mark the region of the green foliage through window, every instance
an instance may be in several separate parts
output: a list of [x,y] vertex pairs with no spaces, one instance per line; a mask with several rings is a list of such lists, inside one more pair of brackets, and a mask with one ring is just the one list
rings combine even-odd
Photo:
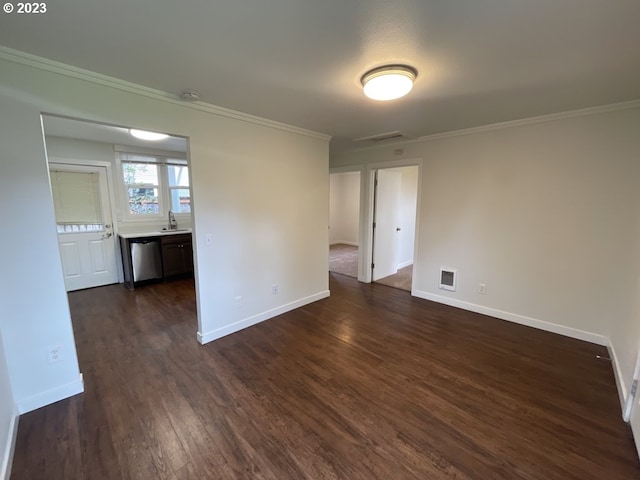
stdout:
[[155,215],[160,214],[158,170],[158,166],[153,164],[124,162],[122,164],[124,180],[127,187],[129,209],[129,213],[133,215]]

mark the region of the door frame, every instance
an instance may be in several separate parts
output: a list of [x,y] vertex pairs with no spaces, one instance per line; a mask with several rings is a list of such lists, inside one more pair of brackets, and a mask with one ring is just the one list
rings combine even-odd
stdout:
[[[365,165],[355,165],[352,166],[329,168],[329,175],[343,173],[359,173],[360,181],[359,217],[358,222],[358,235],[359,239],[358,254],[358,262],[357,277],[359,281],[362,281],[363,268],[366,268],[366,263],[362,254],[362,246],[364,235],[362,218],[363,210],[366,200],[364,189],[365,181]],[[327,238],[327,244],[329,244],[329,238]],[[331,228],[329,224],[327,228]]]
[[413,166],[418,166],[418,180],[416,200],[416,216],[414,242],[414,267],[412,283],[412,296],[416,277],[415,265],[419,262],[419,227],[422,181],[423,161],[421,157],[411,158],[330,168],[329,174],[337,173],[360,172],[360,204],[359,235],[358,269],[358,282],[372,283],[372,272],[370,266],[373,252],[372,248],[373,232],[373,207],[374,184],[375,170],[387,168],[395,168]]
[[[623,407],[623,420],[628,423],[629,423],[634,409],[634,405],[637,395],[631,395],[634,383],[640,378],[640,349],[639,347],[636,356],[636,360],[631,380],[631,384],[628,391],[624,393],[626,393],[626,398]],[[640,437],[638,440],[638,444],[640,447]]]
[[625,392],[626,396],[625,402],[623,406],[623,419],[629,426],[639,456],[640,454],[640,401],[638,392],[632,395],[634,383],[640,379],[640,348],[639,348],[636,356],[636,360],[629,390]]
[[373,251],[373,228],[374,214],[373,210],[374,194],[375,171],[381,169],[387,169],[412,166],[418,166],[418,180],[416,200],[416,220],[415,224],[413,270],[411,295],[414,295],[414,286],[416,282],[416,273],[415,266],[419,260],[419,251],[418,247],[420,232],[420,212],[423,163],[423,158],[408,158],[408,159],[371,163],[366,165],[365,186],[365,193],[366,201],[364,212],[361,211],[361,233],[363,228],[364,230],[361,253],[369,264],[367,264],[362,276],[359,280],[368,283],[372,283],[372,272],[370,267]]
[[107,193],[109,202],[109,206],[111,210],[111,222],[113,235],[116,239],[114,245],[117,273],[117,280],[119,284],[124,282],[122,263],[122,259],[119,242],[117,241],[118,235],[117,206],[115,200],[116,193],[114,186],[113,167],[111,163],[105,161],[89,160],[74,159],[52,156],[47,155],[47,169],[54,165],[96,168],[97,167],[106,168]]
[[413,268],[411,278],[411,295],[414,295],[414,286],[416,283],[416,273],[415,266],[418,262],[419,252],[418,245],[418,241],[420,234],[420,200],[422,196],[422,169],[423,163],[422,158],[409,158],[405,160],[399,160],[384,162],[371,163],[367,165],[368,189],[367,193],[368,199],[368,213],[364,227],[366,231],[365,239],[367,260],[369,263],[364,281],[367,283],[373,282],[373,270],[370,265],[373,260],[373,232],[375,189],[375,176],[377,170],[381,170],[406,167],[418,167],[418,181],[416,197],[416,209],[415,228],[413,240]]
[[372,283],[372,274],[370,266],[372,256],[373,226],[373,210],[375,170],[387,168],[394,168],[412,166],[418,166],[418,179],[416,205],[416,217],[414,241],[414,267],[412,283],[412,296],[416,277],[415,265],[418,263],[419,257],[418,245],[419,241],[419,227],[421,196],[423,164],[423,159],[418,157],[398,160],[370,163],[362,166],[365,172],[361,177],[361,198],[360,221],[360,231],[359,270],[358,280],[365,283]]

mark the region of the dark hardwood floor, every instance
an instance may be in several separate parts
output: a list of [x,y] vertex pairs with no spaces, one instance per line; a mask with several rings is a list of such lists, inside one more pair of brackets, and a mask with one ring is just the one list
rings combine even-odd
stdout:
[[610,363],[595,358],[608,352],[601,347],[411,297],[407,292],[380,285],[366,285],[341,275],[330,275],[331,297],[201,347],[196,341],[196,315],[192,281],[182,281],[145,287],[132,292],[119,285],[77,292],[69,296],[85,393],[20,417],[12,479],[335,479],[640,479],[640,466],[630,432],[622,420]]

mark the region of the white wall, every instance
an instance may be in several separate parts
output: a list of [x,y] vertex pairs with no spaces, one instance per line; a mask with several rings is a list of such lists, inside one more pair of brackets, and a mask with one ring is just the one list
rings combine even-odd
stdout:
[[[442,136],[404,144],[404,158],[423,158],[419,223],[419,237],[413,294],[423,297],[603,344],[611,343],[618,360],[619,373],[628,388],[640,333],[638,299],[640,240],[638,226],[640,203],[640,134],[640,108],[632,104],[633,108],[593,110],[592,114],[559,116],[503,128],[479,129],[467,134]],[[345,154],[331,160],[331,168],[392,161],[395,145]],[[457,292],[438,290],[438,273],[441,266],[456,267],[459,275]],[[487,285],[486,296],[476,292],[479,282]]]
[[112,144],[100,142],[74,139],[58,137],[49,135],[45,133],[47,154],[51,162],[60,162],[69,161],[74,162],[107,163],[115,167],[115,152]]
[[4,347],[1,332],[0,334],[0,479],[8,479],[9,475],[12,458],[13,448],[15,444],[15,435],[17,432],[17,413],[12,392],[6,361]]
[[329,240],[331,245],[340,243],[344,244],[355,245],[359,245],[359,221],[360,199],[360,172],[346,172],[344,173],[331,173],[330,178],[330,223]]
[[[196,255],[196,292],[198,304],[198,339],[206,342],[305,303],[328,295],[327,259],[328,255],[328,137],[202,105],[184,104],[166,94],[125,83],[5,49],[0,49],[0,136],[1,154],[0,197],[4,206],[20,204],[20,208],[5,208],[3,223],[11,226],[12,235],[3,235],[0,256],[2,284],[0,299],[4,311],[0,320],[11,387],[21,413],[83,390],[58,250],[40,117],[42,112],[190,136],[191,169],[194,205],[194,236]],[[63,360],[49,366],[46,361],[46,347],[61,344]],[[205,247],[204,234],[213,235],[213,246]],[[271,296],[271,284],[279,283],[280,294]],[[243,295],[243,305],[237,308],[234,297]]]
[[[5,208],[3,214],[4,225],[10,225],[14,235],[2,235],[0,254],[2,285],[0,292],[0,303],[3,307],[0,326],[4,340],[6,359],[14,396],[20,410],[24,412],[40,406],[45,402],[83,391],[76,355],[67,300],[62,277],[51,196],[40,121],[40,109],[34,97],[22,90],[29,87],[29,72],[18,72],[16,66],[3,63],[0,83],[0,143],[2,150],[0,184],[0,197],[4,206],[20,204],[20,208]],[[62,360],[52,365],[47,365],[47,346],[61,345]],[[40,86],[45,91],[46,83]]]

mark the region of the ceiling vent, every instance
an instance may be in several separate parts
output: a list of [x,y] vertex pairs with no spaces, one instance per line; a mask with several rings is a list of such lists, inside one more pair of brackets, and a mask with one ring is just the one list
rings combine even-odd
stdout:
[[358,138],[353,140],[355,142],[371,142],[375,143],[393,140],[404,140],[408,138],[403,132],[399,131],[394,131],[371,136]]
[[180,97],[183,101],[190,102],[195,102],[199,100],[199,96],[197,92],[190,90],[183,90],[180,95]]

